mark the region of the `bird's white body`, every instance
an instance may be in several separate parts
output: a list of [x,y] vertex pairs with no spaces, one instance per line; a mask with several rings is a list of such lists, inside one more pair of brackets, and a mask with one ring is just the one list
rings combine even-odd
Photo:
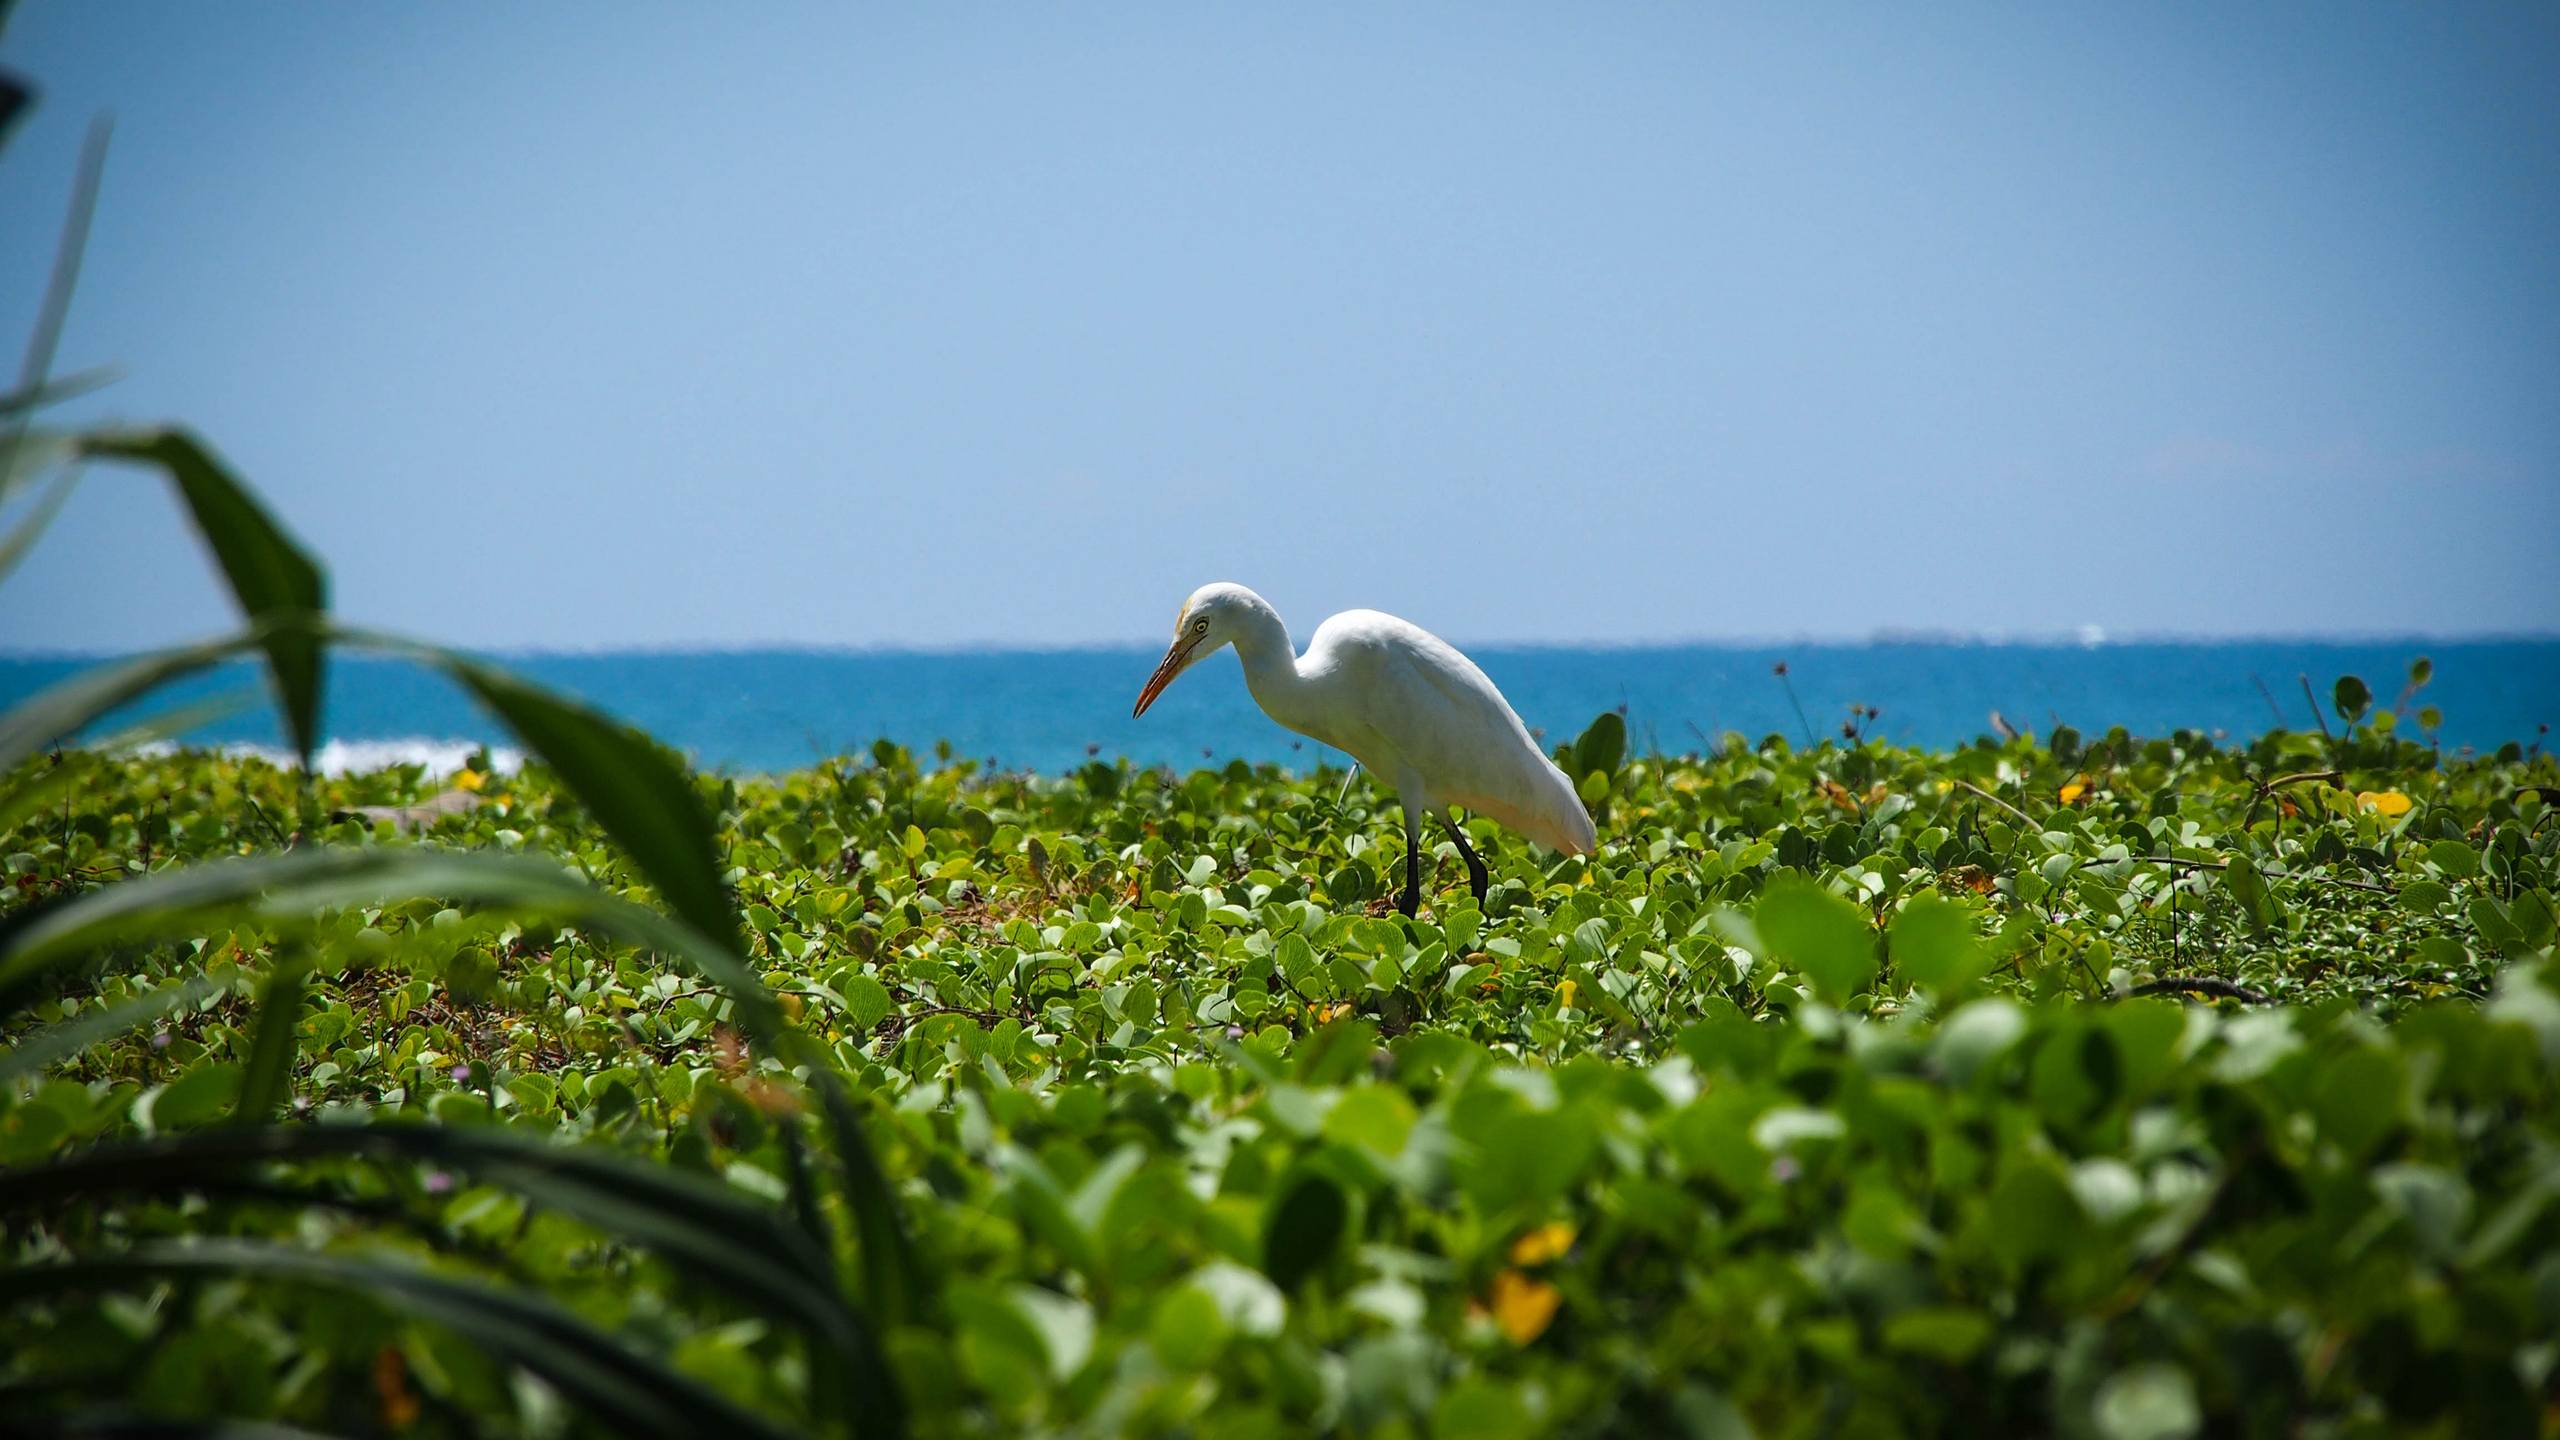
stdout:
[[1543,753],[1499,690],[1471,660],[1445,641],[1400,618],[1367,609],[1344,612],[1322,622],[1303,656],[1295,653],[1286,627],[1272,607],[1244,586],[1221,583],[1198,590],[1183,607],[1174,646],[1140,702],[1140,711],[1180,670],[1227,642],[1238,650],[1249,690],[1262,709],[1281,725],[1350,754],[1366,771],[1394,789],[1412,828],[1427,814],[1445,818],[1453,805],[1492,818],[1513,831],[1565,854],[1590,854],[1596,846],[1595,826],[1570,781]]

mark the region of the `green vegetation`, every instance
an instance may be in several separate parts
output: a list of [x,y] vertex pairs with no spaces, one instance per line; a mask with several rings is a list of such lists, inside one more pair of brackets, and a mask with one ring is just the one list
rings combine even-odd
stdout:
[[[695,780],[767,1019],[700,975],[700,956],[634,919],[664,891],[558,770],[494,777],[415,836],[356,807],[416,806],[436,787],[414,769],[319,781],[253,761],[62,752],[19,771],[54,796],[4,841],[20,895],[71,897],[10,931],[10,955],[104,951],[105,970],[21,1006],[0,1136],[22,1334],[0,1380],[24,1398],[283,1417],[329,1430],[542,1428],[561,1400],[509,1383],[504,1332],[385,1290],[385,1274],[528,1289],[782,1429],[887,1429],[886,1381],[854,1360],[881,1262],[846,1191],[813,1182],[813,1084],[840,1077],[910,1231],[918,1293],[884,1347],[918,1433],[1903,1433],[1965,1428],[2177,1435],[2219,1416],[2244,1430],[2535,1432],[2560,1311],[2560,1167],[2551,1112],[2560,1012],[2547,972],[2556,861],[2549,758],[2445,764],[2365,723],[2335,739],[2019,741],[1945,754],[1769,742],[1704,761],[1590,757],[1611,843],[1596,863],[1549,862],[1481,827],[1497,886],[1480,912],[1447,845],[1421,921],[1384,916],[1400,839],[1358,786],[1241,768],[1178,777],[1100,765],[1047,783],[918,768],[898,750],[765,781]],[[2132,993],[2164,979],[2212,979],[2291,1003],[2199,1005]],[[123,1038],[70,1052],[48,1036],[145,1013]],[[638,1423],[552,1376],[557,1397],[619,1429]],[[82,932],[75,917],[154,886],[161,895]],[[697,1225],[647,1216],[653,1175]]]
[[[37,1433],[1126,1435],[2552,1434],[2560,1328],[2560,977],[2553,970],[2560,766],[2539,753],[2453,761],[2399,735],[2396,707],[2341,679],[2335,735],[2014,738],[1945,754],[1731,738],[1712,759],[1630,756],[1616,715],[1561,750],[1605,836],[1593,861],[1546,859],[1478,825],[1497,883],[1479,908],[1446,844],[1422,919],[1388,913],[1401,838],[1359,785],[1239,767],[1181,777],[1098,764],[1045,782],[918,766],[897,748],[763,781],[694,776],[642,735],[464,656],[332,623],[324,571],[193,436],[41,430],[62,281],[0,422],[0,496],[59,474],[0,553],[20,555],[86,460],[165,474],[245,611],[239,634],[85,675],[0,718],[0,1417]],[[254,761],[57,747],[179,673],[260,653],[303,753],[324,725],[327,657],[350,644],[407,654],[467,687],[534,758],[521,774],[312,776]]]

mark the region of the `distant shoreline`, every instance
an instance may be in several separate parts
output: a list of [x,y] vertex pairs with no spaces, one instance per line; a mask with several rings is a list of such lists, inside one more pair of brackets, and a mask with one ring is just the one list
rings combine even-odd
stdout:
[[[2560,638],[2450,641],[2397,637],[2379,640],[2050,643],[1467,647],[1530,729],[1555,741],[1580,732],[1600,710],[1623,710],[1636,749],[1681,753],[1735,732],[1754,742],[1774,732],[1796,747],[1839,736],[1854,707],[1858,733],[1905,746],[1946,750],[2007,728],[2041,734],[2065,724],[2093,737],[2117,726],[2144,737],[2191,730],[2234,744],[2276,728],[2302,732],[2337,723],[2331,689],[2340,674],[2357,674],[2386,711],[2402,703],[2414,659],[2430,658],[2432,681],[2408,699],[2402,732],[2454,751],[2533,743],[2560,717]],[[1228,655],[1137,720],[1130,706],[1159,648],[1152,646],[943,651],[814,649],[518,652],[503,662],[522,675],[637,726],[710,769],[741,773],[790,771],[889,738],[924,757],[940,746],[998,768],[1056,774],[1107,756],[1184,769],[1241,759],[1300,768],[1342,760],[1274,724],[1255,707]],[[454,746],[501,738],[501,728],[440,674],[397,658],[339,653],[329,660],[322,733],[343,742]],[[175,733],[195,745],[276,744],[280,732],[257,661],[237,656],[158,693]],[[93,658],[0,657],[0,706],[10,705],[99,664]],[[106,736],[149,713],[135,708],[91,729]]]
[[[1835,636],[1711,637],[1670,639],[1512,640],[1450,637],[1452,643],[1468,653],[1651,653],[1706,652],[1758,653],[1793,648],[1813,650],[1954,649],[2224,648],[2258,646],[2347,649],[2392,646],[2560,646],[2560,631],[2424,633],[2420,632],[2198,635],[2179,632],[2108,632],[2093,641],[2071,631],[1989,632],[1879,630],[1864,638]],[[797,642],[622,644],[576,647],[541,645],[451,646],[468,654],[503,660],[773,656],[922,658],[1153,653],[1164,643],[1158,638],[1063,643],[839,644]],[[0,646],[0,663],[114,663],[154,652],[147,649],[111,650]]]

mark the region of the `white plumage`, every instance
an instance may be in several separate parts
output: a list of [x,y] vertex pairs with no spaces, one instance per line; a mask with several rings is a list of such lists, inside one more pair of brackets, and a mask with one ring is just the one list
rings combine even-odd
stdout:
[[1422,628],[1380,611],[1356,610],[1334,615],[1318,627],[1304,656],[1295,654],[1287,629],[1271,605],[1245,586],[1224,582],[1202,587],[1184,603],[1171,647],[1139,696],[1133,715],[1141,715],[1169,683],[1189,666],[1228,643],[1237,648],[1251,693],[1263,710],[1281,725],[1350,754],[1371,774],[1394,789],[1404,809],[1408,836],[1406,914],[1418,902],[1420,829],[1424,815],[1440,816],[1469,864],[1471,886],[1481,900],[1488,885],[1483,867],[1449,814],[1454,805],[1491,817],[1513,831],[1567,854],[1589,854],[1597,844],[1594,825],[1568,778],[1544,755],[1498,689],[1468,657]]

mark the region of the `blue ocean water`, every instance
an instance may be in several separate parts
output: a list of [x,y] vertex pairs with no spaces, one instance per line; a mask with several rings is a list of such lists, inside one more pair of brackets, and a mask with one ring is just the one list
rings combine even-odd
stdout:
[[[1473,649],[1474,657],[1551,746],[1604,710],[1624,706],[1636,748],[1702,749],[1704,735],[1835,734],[1852,704],[1878,708],[1870,734],[1941,747],[1991,732],[1990,712],[2037,733],[2065,722],[2093,734],[2119,724],[2140,735],[2190,728],[2242,738],[2273,728],[2313,728],[2300,676],[2308,675],[2323,704],[2337,675],[2359,674],[2386,706],[2399,695],[2412,658],[2430,656],[2435,675],[2416,704],[2440,707],[2447,749],[2535,741],[2539,727],[2560,719],[2560,640],[2045,644],[1903,644]],[[498,657],[516,669],[640,725],[712,768],[754,772],[796,767],[891,738],[929,757],[940,740],[958,756],[1054,773],[1097,755],[1186,767],[1238,758],[1306,767],[1343,758],[1283,731],[1255,709],[1231,651],[1188,672],[1142,720],[1128,712],[1158,654],[1133,648],[1003,653],[753,651],[533,654]],[[349,657],[332,662],[326,713],[327,733],[342,741],[503,741],[503,731],[440,676],[404,662]],[[232,695],[242,706],[184,732],[191,743],[277,743],[280,733],[254,667],[234,664],[159,693],[157,708]],[[0,657],[0,704],[10,704],[94,661]],[[1772,667],[1784,660],[1803,720]]]

